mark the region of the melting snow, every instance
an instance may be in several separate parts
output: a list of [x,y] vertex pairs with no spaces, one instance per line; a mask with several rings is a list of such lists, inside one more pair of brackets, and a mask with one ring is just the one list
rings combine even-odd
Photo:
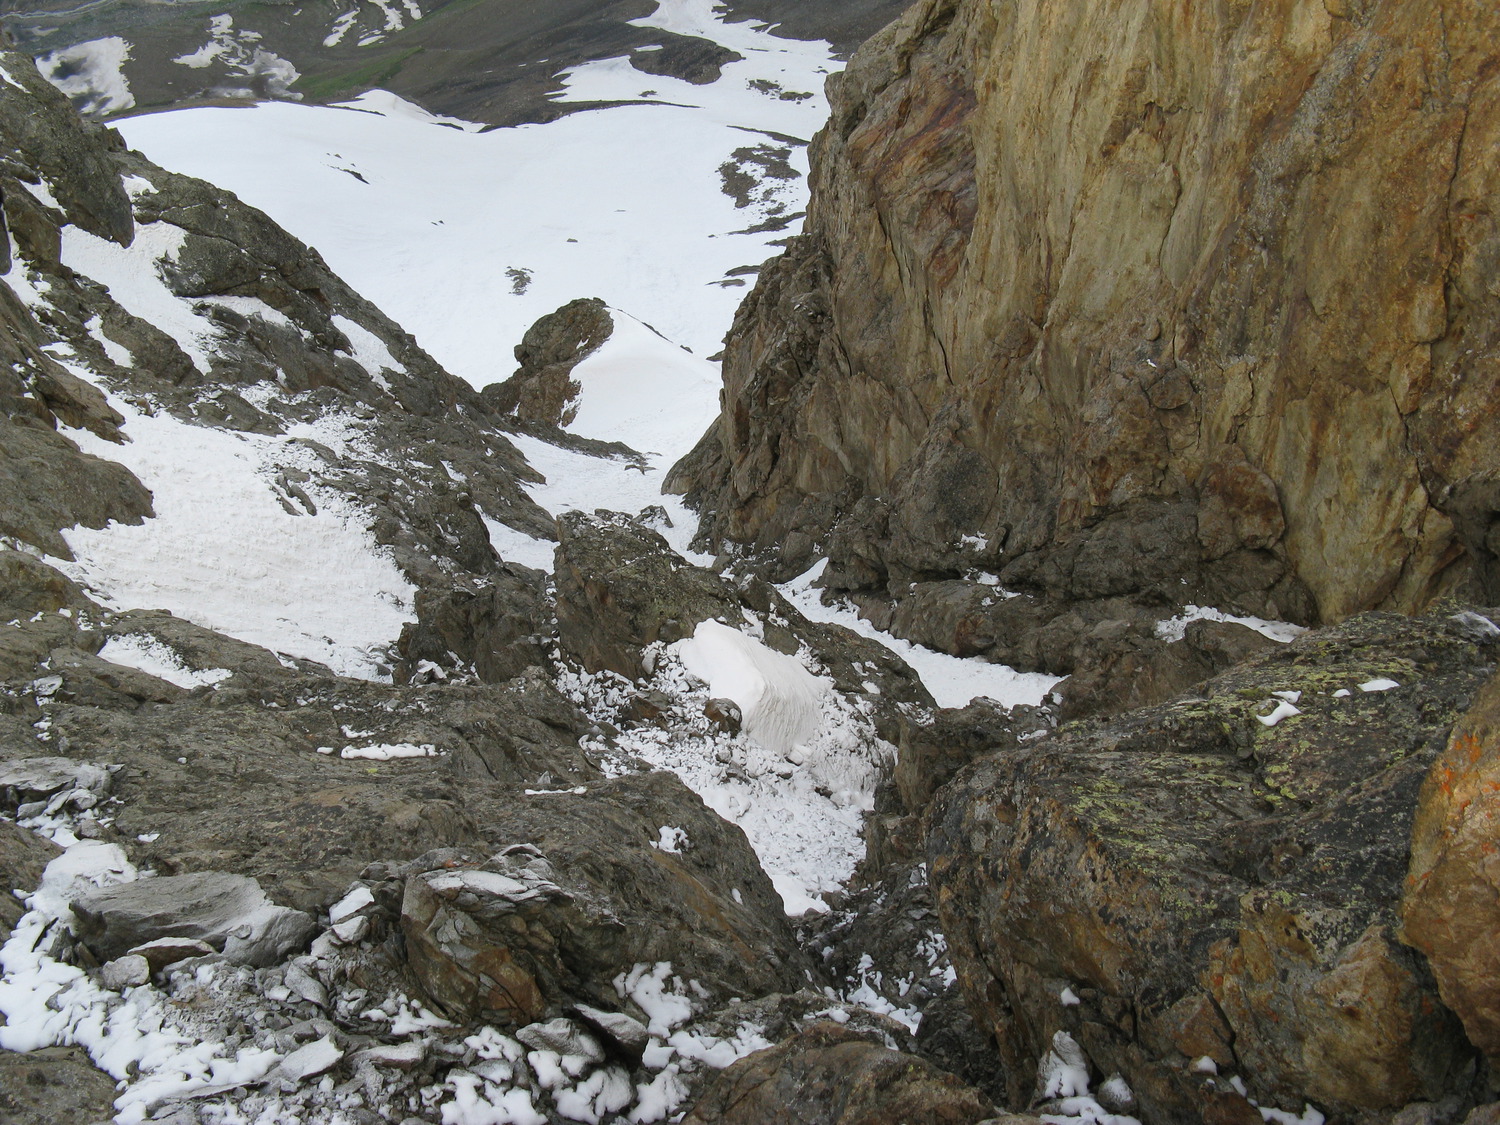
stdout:
[[40,56],[35,62],[40,73],[78,104],[82,112],[101,116],[132,108],[136,103],[122,68],[130,56],[130,44],[121,37],[113,36],[78,44]]
[[[122,399],[110,399],[124,417],[128,443],[119,447],[81,429],[68,434],[85,452],[126,465],[152,493],[156,516],[137,526],[112,523],[102,530],[77,526],[62,532],[76,560],[48,560],[115,609],[166,609],[193,622],[276,651],[325,663],[341,674],[373,679],[388,677],[388,651],[410,616],[414,589],[367,529],[368,517],[339,494],[314,488],[319,514],[291,514],[280,504],[268,478],[276,466],[311,465],[315,455],[289,438],[242,434],[187,424],[164,413],[146,416]],[[326,428],[348,427],[349,422],[330,417]]]
[[919,646],[877,629],[847,605],[825,605],[814,584],[826,567],[825,559],[796,579],[778,588],[808,619],[842,625],[865,637],[876,640],[902,657],[917,673],[940,707],[964,707],[978,697],[989,698],[1006,707],[1021,705],[1038,706],[1061,678],[1039,673],[1022,673],[1006,665],[955,657]]
[[112,663],[136,669],[181,687],[189,689],[216,684],[230,677],[232,673],[224,668],[192,670],[173,649],[154,637],[142,633],[109,638],[99,653],[100,658]]
[[1284,643],[1289,642],[1307,631],[1304,627],[1285,622],[1272,621],[1250,616],[1236,615],[1212,608],[1189,605],[1178,616],[1157,623],[1155,632],[1160,639],[1170,642],[1180,641],[1184,638],[1187,626],[1193,622],[1201,620],[1237,623],[1251,628],[1272,640]]

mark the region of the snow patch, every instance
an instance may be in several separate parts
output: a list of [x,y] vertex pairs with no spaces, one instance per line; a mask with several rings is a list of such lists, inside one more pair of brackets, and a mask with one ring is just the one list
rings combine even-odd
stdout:
[[82,113],[99,116],[120,112],[132,108],[136,104],[122,67],[130,57],[130,44],[122,37],[112,36],[78,44],[42,55],[35,60],[39,72],[52,84],[74,101]]
[[164,413],[146,416],[125,400],[110,397],[110,404],[124,416],[128,442],[121,447],[80,429],[68,433],[84,452],[123,464],[152,492],[155,517],[137,526],[112,523],[101,530],[78,526],[62,532],[76,559],[48,561],[116,609],[164,609],[197,624],[276,651],[325,663],[341,674],[370,679],[389,678],[388,653],[410,615],[415,590],[368,530],[369,516],[338,493],[315,489],[318,515],[293,514],[281,506],[269,480],[279,466],[315,467],[316,455],[290,438],[235,433],[187,424]]
[[692,638],[677,642],[671,648],[691,674],[708,684],[711,695],[732,700],[741,708],[745,732],[767,749],[785,756],[816,732],[820,719],[820,702],[832,683],[813,677],[797,659],[771,650],[754,638],[713,620],[699,623]]
[[194,670],[187,665],[176,651],[155,637],[145,634],[130,634],[109,638],[98,654],[100,658],[111,663],[136,669],[186,689],[211,686],[229,678],[232,674],[231,670],[220,668]]
[[1204,620],[1242,624],[1275,641],[1287,643],[1306,632],[1306,628],[1286,622],[1271,621],[1255,617],[1231,614],[1214,608],[1189,605],[1176,617],[1158,622],[1155,629],[1157,637],[1168,642],[1175,642],[1183,639],[1188,625],[1196,621]]

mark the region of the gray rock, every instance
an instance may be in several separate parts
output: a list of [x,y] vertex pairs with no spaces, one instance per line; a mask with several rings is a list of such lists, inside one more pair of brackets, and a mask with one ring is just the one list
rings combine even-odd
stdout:
[[189,875],[148,878],[92,892],[72,901],[80,938],[97,957],[106,961],[146,942],[168,937],[200,939],[235,962],[255,966],[271,965],[310,940],[317,926],[310,915],[274,904],[252,877],[221,872],[203,872]]
[[14,794],[13,801],[50,797],[58,793],[80,790],[102,797],[109,793],[112,785],[112,773],[107,765],[50,756],[11,760],[0,764],[0,791]]
[[217,952],[214,947],[201,940],[175,937],[165,937],[146,942],[131,948],[128,955],[138,955],[146,959],[153,974],[185,960],[213,955]]
[[535,1050],[548,1050],[564,1056],[579,1056],[593,1063],[603,1062],[605,1057],[604,1051],[594,1036],[578,1023],[566,1018],[557,1018],[546,1022],[531,1024],[516,1031],[516,1039]]
[[101,969],[101,978],[105,987],[120,992],[125,988],[149,983],[152,973],[152,966],[146,957],[136,954],[127,954],[104,964]]
[[629,1059],[638,1064],[649,1042],[649,1031],[645,1024],[624,1013],[603,1010],[579,1003],[571,1009],[578,1018],[601,1035]]

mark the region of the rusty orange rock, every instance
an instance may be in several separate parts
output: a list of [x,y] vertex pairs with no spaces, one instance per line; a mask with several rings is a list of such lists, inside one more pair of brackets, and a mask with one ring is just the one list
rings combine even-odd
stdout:
[[1500,684],[1500,677],[1489,682],[1454,732],[1442,757],[1435,763],[1424,784],[1413,829],[1412,860],[1402,907],[1403,939],[1427,955],[1444,1001],[1458,1014],[1471,1041],[1493,1060],[1500,1060],[1500,686]]

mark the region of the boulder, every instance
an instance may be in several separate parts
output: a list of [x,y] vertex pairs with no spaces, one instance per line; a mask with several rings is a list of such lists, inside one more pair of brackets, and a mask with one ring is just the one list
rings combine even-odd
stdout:
[[[1072,1034],[1101,1074],[1122,1073],[1140,1100],[1143,1120],[1185,1123],[1200,1120],[1203,1082],[1190,1065],[1204,1055],[1238,1072],[1261,1104],[1300,1105],[1305,1098],[1332,1115],[1382,1112],[1446,1094],[1474,1060],[1457,1021],[1443,1004],[1425,962],[1395,940],[1418,788],[1494,660],[1494,642],[1444,614],[1413,618],[1371,613],[1302,638],[1212,679],[1187,696],[1113,720],[1066,724],[1050,736],[978,759],[938,793],[929,818],[928,861],[935,901],[961,986],[980,1022],[996,1036],[1013,1106],[1028,1089],[1055,1032]],[[1058,1001],[1068,988],[1078,1004]]]
[[656,641],[668,643],[691,636],[698,623],[712,618],[735,624],[742,620],[739,595],[722,577],[690,564],[670,549],[663,537],[627,516],[603,511],[592,514],[571,511],[558,519],[559,543],[556,554],[557,618],[561,647],[591,671],[608,669],[635,679],[646,673],[641,650]]
[[873,1125],[878,1122],[922,1122],[931,1125],[974,1125],[993,1116],[995,1107],[981,1093],[919,1058],[890,1049],[862,1033],[831,1022],[819,1022],[774,1047],[753,1054],[726,1069],[683,1119],[687,1125],[779,1125],[788,1120],[815,1122],[819,1125]]
[[[760,995],[797,987],[808,964],[793,938],[778,898],[741,831],[712,812],[672,774],[632,775],[591,786],[586,794],[541,794],[506,810],[494,809],[485,835],[499,847],[490,854],[438,852],[407,865],[400,920],[410,969],[431,1001],[453,1018],[525,1026],[568,1010],[618,1012],[623,1000],[613,981],[637,966],[669,962],[676,976],[697,981],[705,999]],[[663,825],[682,830],[693,845],[677,855],[652,847]]]
[[1469,1039],[1493,1061],[1500,1061],[1500,860],[1496,850],[1500,835],[1500,679],[1488,682],[1453,732],[1447,746],[1423,782],[1412,831],[1411,862],[1402,904],[1402,939],[1424,954],[1436,977],[1444,1002],[1460,1016]]
[[[204,941],[232,961],[257,967],[273,964],[309,941],[317,927],[311,915],[274,904],[255,879],[224,872],[202,872],[188,875],[148,878],[87,893],[71,901],[80,939],[101,962],[125,957],[135,947],[164,938],[184,938]],[[144,955],[135,954],[144,964],[150,964]]]

